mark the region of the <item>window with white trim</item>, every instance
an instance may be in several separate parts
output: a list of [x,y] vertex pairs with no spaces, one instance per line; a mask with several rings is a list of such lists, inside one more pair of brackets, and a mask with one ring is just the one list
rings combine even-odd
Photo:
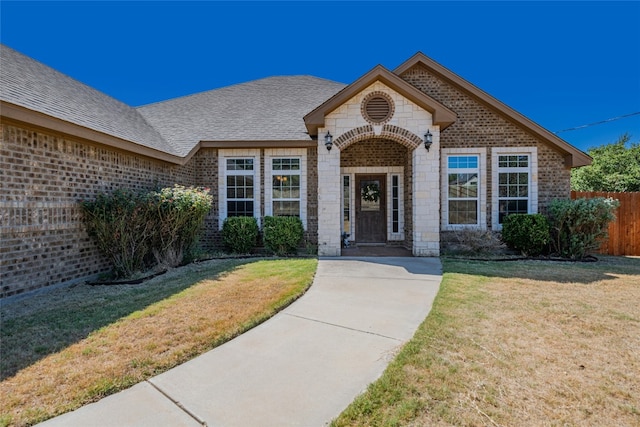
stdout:
[[264,216],[296,216],[300,218],[305,229],[307,228],[307,163],[306,159],[307,151],[303,148],[276,148],[272,149],[265,149],[264,154]]
[[447,209],[448,213],[447,222],[448,225],[479,225],[479,190],[480,180],[479,155],[449,155],[447,158]]
[[526,214],[530,212],[530,171],[529,167],[530,161],[528,154],[511,154],[507,155],[498,155],[498,223],[502,224],[506,216],[510,214]]
[[492,173],[492,229],[501,230],[503,221],[506,215],[513,213],[526,213],[530,214],[538,212],[538,164],[537,147],[497,147],[491,149]]
[[254,158],[227,158],[225,165],[226,203],[226,209],[227,217],[238,216],[254,217],[255,187]]
[[293,216],[300,217],[301,179],[301,163],[300,158],[272,158],[272,216]]

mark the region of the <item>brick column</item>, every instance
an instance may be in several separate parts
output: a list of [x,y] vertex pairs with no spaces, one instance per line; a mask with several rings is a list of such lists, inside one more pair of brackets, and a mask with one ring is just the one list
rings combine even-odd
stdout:
[[439,256],[440,244],[440,164],[439,131],[431,129],[433,136],[433,144],[428,152],[422,144],[413,150],[412,154],[413,174],[413,245],[412,251],[414,256]]

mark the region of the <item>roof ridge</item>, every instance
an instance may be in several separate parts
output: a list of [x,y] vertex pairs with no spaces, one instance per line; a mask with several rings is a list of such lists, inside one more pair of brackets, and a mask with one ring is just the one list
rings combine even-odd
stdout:
[[289,75],[283,74],[281,75],[267,76],[243,82],[234,83],[229,85],[221,86],[216,88],[204,90],[171,98],[165,100],[157,101],[135,107],[136,110],[154,106],[166,103],[210,93],[222,90],[231,90],[236,87],[249,85],[257,82],[279,78],[306,77],[331,83],[344,84],[344,83],[308,74],[293,74]]

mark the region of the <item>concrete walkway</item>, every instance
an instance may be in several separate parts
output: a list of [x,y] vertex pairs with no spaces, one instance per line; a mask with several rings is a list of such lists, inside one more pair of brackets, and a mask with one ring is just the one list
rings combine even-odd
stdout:
[[321,258],[312,287],[302,298],[266,322],[231,341],[167,372],[126,390],[46,422],[42,426],[232,426],[324,426],[341,413],[369,384],[378,378],[399,349],[413,334],[430,310],[441,281],[441,264],[438,258],[341,258]]

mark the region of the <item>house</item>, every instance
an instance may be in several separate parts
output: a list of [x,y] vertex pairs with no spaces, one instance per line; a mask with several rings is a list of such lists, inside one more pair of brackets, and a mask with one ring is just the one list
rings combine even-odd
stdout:
[[421,53],[417,53],[393,70],[378,65],[348,85],[310,76],[285,76],[271,77],[135,108],[118,101],[3,45],[1,49],[1,85],[0,210],[2,290],[4,296],[86,277],[110,268],[84,232],[77,201],[122,187],[138,189],[177,184],[211,187],[215,202],[205,224],[204,246],[219,247],[221,222],[231,215],[251,215],[259,220],[267,215],[298,215],[303,222],[307,241],[317,246],[320,256],[340,256],[343,231],[357,244],[398,245],[410,249],[415,256],[438,256],[448,233],[465,228],[499,230],[505,214],[543,212],[550,200],[570,197],[570,168],[590,164],[590,157]]

